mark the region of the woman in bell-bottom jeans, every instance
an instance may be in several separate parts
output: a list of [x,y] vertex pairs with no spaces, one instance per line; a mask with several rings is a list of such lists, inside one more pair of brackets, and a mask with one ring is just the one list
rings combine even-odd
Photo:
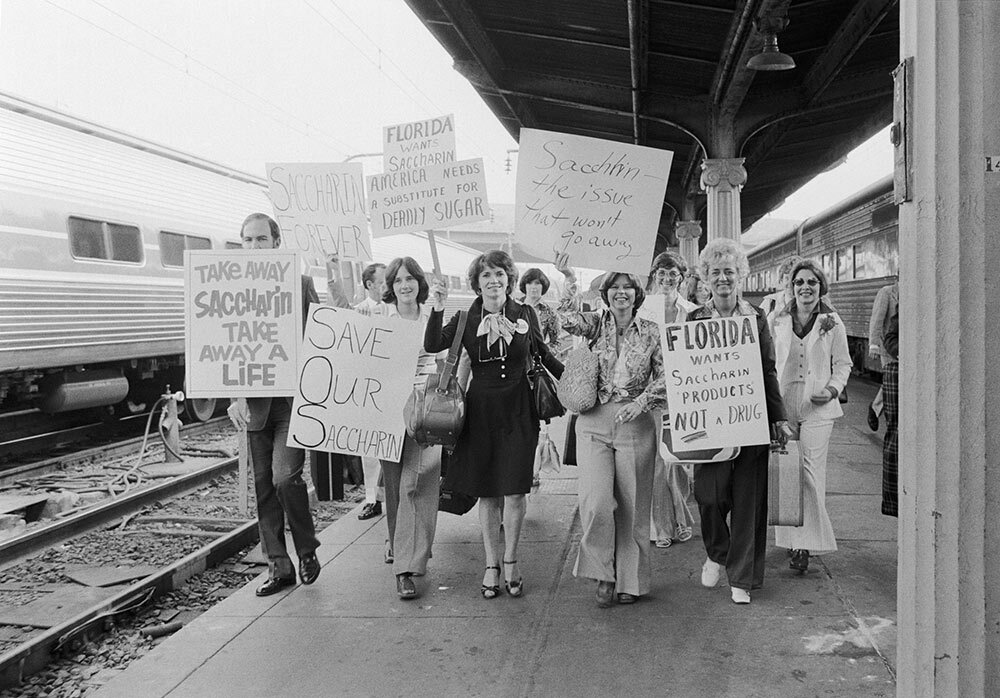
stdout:
[[580,416],[577,422],[578,484],[582,535],[574,575],[614,583],[616,593],[637,597],[648,594],[650,586],[649,533],[655,450],[655,418],[647,412],[624,424],[615,418],[622,404],[609,401]]
[[421,576],[425,574],[434,539],[438,510],[438,498],[441,463],[441,447],[421,447],[408,435],[404,435],[401,463],[381,460],[386,500],[386,516],[390,545],[394,555],[393,574],[398,575]]

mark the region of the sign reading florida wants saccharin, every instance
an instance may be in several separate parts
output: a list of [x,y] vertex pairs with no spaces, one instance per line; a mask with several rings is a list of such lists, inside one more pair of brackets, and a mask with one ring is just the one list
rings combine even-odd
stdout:
[[661,326],[669,415],[675,448],[682,450],[696,450],[770,443],[770,437],[756,322],[753,316],[735,316],[728,318],[718,318]]
[[301,335],[302,291],[298,257],[294,251],[276,250],[185,250],[185,281],[186,395],[199,398],[226,397],[273,397],[294,395],[297,381],[296,363],[298,342]]
[[314,304],[309,309],[303,346],[301,370],[295,393],[287,443],[291,447],[379,458],[399,463],[405,431],[403,407],[413,388],[419,351],[423,340],[423,324],[379,315],[365,316],[355,311]]

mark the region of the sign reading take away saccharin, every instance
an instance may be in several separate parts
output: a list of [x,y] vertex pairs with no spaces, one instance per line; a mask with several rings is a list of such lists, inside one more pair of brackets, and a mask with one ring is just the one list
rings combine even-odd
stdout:
[[186,394],[193,398],[290,396],[295,393],[298,377],[296,362],[302,323],[302,285],[298,255],[292,250],[188,250],[184,252],[185,270],[185,350]]
[[522,129],[520,133],[516,186],[514,232],[517,242],[528,251],[544,259],[553,260],[557,252],[568,252],[573,266],[646,274],[652,257],[673,153],[669,151],[586,137],[532,129]]

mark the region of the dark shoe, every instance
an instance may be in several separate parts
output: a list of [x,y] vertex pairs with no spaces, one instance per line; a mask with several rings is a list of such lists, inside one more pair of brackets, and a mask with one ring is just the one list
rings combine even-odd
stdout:
[[[523,591],[523,581],[520,577],[515,582],[508,579],[505,579],[506,590],[510,596],[516,598],[521,596]],[[516,564],[517,560],[509,561],[504,560],[503,562],[504,566]]]
[[299,565],[299,573],[302,583],[308,585],[314,583],[318,577],[321,569],[321,566],[314,552],[302,556]]
[[791,559],[789,563],[789,567],[802,573],[807,572],[809,561],[809,550],[798,549],[793,551]]
[[408,573],[404,573],[396,575],[397,587],[397,593],[401,599],[412,599],[417,597],[417,591],[411,575]]
[[295,578],[294,577],[280,577],[270,578],[255,591],[257,597],[265,597],[277,593],[283,589],[295,585]]
[[878,432],[879,428],[879,416],[875,412],[871,404],[868,406],[867,419],[867,423],[870,429],[875,432]]
[[366,520],[382,515],[382,509],[381,502],[375,501],[377,502],[365,504],[361,512],[358,516],[358,520]]
[[[490,600],[500,596],[500,588],[499,584],[491,585],[482,584],[481,589],[481,594],[484,599]],[[485,570],[496,570],[497,572],[498,581],[499,581],[500,567],[496,566],[487,566]]]
[[614,598],[614,582],[600,581],[598,583],[596,594],[596,599],[598,607],[603,608],[608,608],[612,606]]
[[618,604],[634,604],[638,600],[638,596],[627,593],[618,593]]

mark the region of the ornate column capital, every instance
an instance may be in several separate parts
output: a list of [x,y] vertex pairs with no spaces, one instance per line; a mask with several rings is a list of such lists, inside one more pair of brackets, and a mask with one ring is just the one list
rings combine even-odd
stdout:
[[689,239],[697,240],[701,237],[702,231],[700,220],[689,220],[687,221],[677,221],[675,228],[675,234],[679,241]]
[[728,188],[739,188],[747,181],[747,172],[743,166],[745,158],[717,158],[715,159],[706,159],[702,161],[701,185],[703,189],[717,188],[721,185]]

